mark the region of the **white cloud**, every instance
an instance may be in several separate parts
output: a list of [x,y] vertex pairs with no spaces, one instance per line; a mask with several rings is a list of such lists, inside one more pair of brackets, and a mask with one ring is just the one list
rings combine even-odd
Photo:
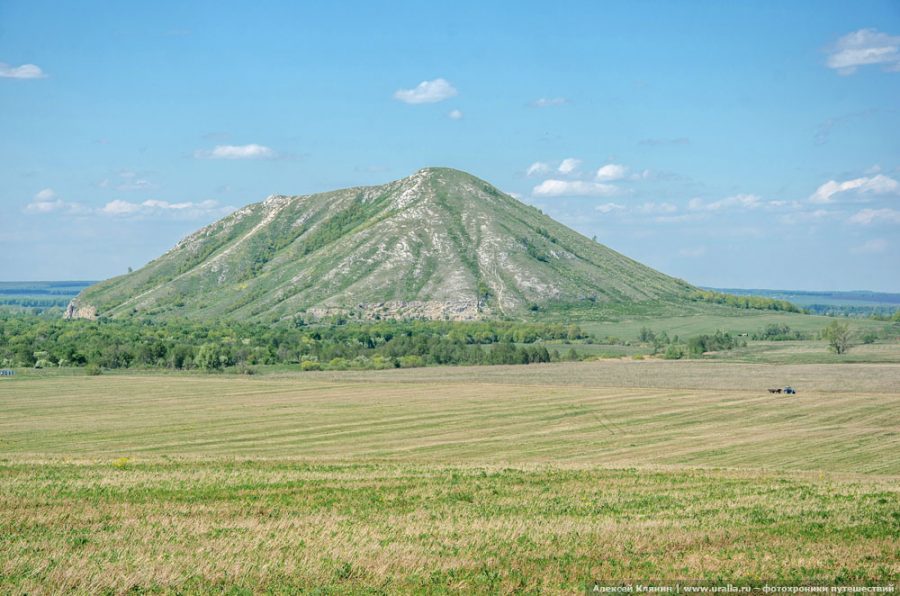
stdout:
[[540,98],[532,102],[531,104],[533,107],[542,108],[560,106],[570,103],[570,100],[564,97],[556,97],[552,98]]
[[862,177],[842,182],[831,180],[823,184],[810,196],[809,201],[813,203],[828,203],[832,202],[834,195],[848,191],[853,190],[859,193],[884,194],[897,193],[900,189],[900,183],[890,177],[880,174],[870,177]]
[[57,194],[50,188],[45,188],[34,195],[32,201],[25,207],[25,211],[29,213],[48,213],[61,210],[66,207],[66,203],[57,197]]
[[563,196],[598,197],[614,195],[618,193],[619,189],[615,186],[607,184],[579,181],[569,181],[549,179],[534,187],[533,192],[534,196]]
[[141,209],[141,205],[137,203],[133,203],[126,201],[117,199],[107,203],[104,207],[100,209],[100,212],[107,215],[125,215],[137,212]]
[[864,209],[851,216],[848,220],[849,223],[860,225],[870,225],[874,223],[887,223],[896,224],[900,223],[900,210],[888,208],[880,209]]
[[604,214],[609,213],[616,211],[621,211],[627,208],[623,205],[619,204],[610,202],[611,203],[606,203],[596,206],[595,209],[597,211]]
[[457,109],[453,109],[448,113],[448,117],[454,120],[459,120],[463,118],[463,113],[461,110]]
[[413,89],[399,89],[394,94],[394,98],[405,103],[412,104],[433,103],[442,101],[457,95],[458,91],[446,80],[442,78],[438,78],[430,81],[423,81]]
[[214,200],[206,200],[198,202],[186,202],[172,203],[167,201],[152,199],[137,203],[117,199],[109,202],[97,211],[101,214],[109,216],[154,215],[173,214],[189,218],[210,215],[225,215],[234,209],[220,204]]
[[580,159],[574,158],[567,158],[562,161],[558,167],[558,172],[566,175],[574,173],[580,166],[582,162]]
[[877,238],[875,239],[871,239],[858,246],[852,247],[849,252],[856,254],[872,254],[884,252],[888,247],[888,243],[885,239]]
[[881,64],[885,65],[885,70],[896,72],[900,72],[900,36],[892,36],[873,29],[860,29],[841,37],[830,49],[827,61],[827,67],[837,70],[839,74],[846,75],[853,74],[859,66]]
[[747,194],[740,194],[706,204],[702,199],[696,198],[690,200],[688,204],[688,208],[693,211],[718,211],[729,208],[754,209],[758,208],[762,203],[761,199],[757,195]]
[[612,181],[621,179],[625,177],[627,169],[626,167],[618,164],[606,164],[598,169],[596,173],[596,179],[600,181]]
[[194,152],[194,157],[202,159],[256,159],[273,158],[276,154],[271,148],[257,144],[249,144],[245,145],[219,145],[211,150],[198,150]]
[[551,168],[548,163],[542,162],[535,162],[530,165],[526,171],[526,176],[531,176],[545,174],[550,172]]
[[50,201],[56,198],[56,193],[50,188],[46,188],[35,194],[34,199],[36,201]]
[[16,67],[0,62],[0,78],[31,79],[46,78],[46,75],[41,68],[33,64],[26,64]]

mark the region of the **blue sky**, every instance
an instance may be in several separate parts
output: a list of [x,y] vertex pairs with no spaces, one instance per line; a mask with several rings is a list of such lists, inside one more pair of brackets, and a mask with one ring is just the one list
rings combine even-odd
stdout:
[[467,170],[620,252],[692,283],[723,287],[900,290],[900,5],[896,2],[432,2],[388,3],[204,2],[56,2],[0,0],[0,280],[101,279],[141,266],[202,225],[273,193],[302,194],[400,179],[425,166],[442,165]]

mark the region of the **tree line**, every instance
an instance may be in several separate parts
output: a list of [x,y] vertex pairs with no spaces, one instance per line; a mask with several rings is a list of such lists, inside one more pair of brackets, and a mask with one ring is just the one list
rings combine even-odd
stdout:
[[26,367],[73,366],[95,369],[154,368],[213,370],[235,367],[248,371],[255,365],[296,364],[305,370],[340,370],[352,368],[366,369],[465,364],[524,364],[573,358],[571,353],[561,356],[553,347],[553,343],[586,341],[590,337],[575,325],[507,322],[468,322],[388,321],[323,325],[269,325],[233,322],[200,323],[186,320],[155,322],[148,320],[56,320],[35,315],[0,314],[0,365]]
[[767,310],[802,313],[804,310],[788,301],[758,296],[740,295],[728,294],[720,292],[704,290],[698,290],[691,295],[691,300],[731,306],[735,308],[761,310]]

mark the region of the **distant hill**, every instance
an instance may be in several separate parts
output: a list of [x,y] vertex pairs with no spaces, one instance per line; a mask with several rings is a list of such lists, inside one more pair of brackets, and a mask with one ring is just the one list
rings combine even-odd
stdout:
[[472,175],[448,168],[426,168],[404,179],[382,185],[299,196],[276,195],[247,206],[185,238],[172,249],[137,271],[86,288],[70,305],[69,316],[134,316],[213,318],[274,321],[297,315],[314,317],[351,311],[362,318],[407,316],[457,320],[493,317],[525,310],[534,305],[570,303],[622,303],[687,300],[696,289],[685,282],[660,273],[587,238]]
[[72,299],[83,290],[97,282],[91,281],[31,281],[27,282],[15,281],[0,282],[0,311],[22,311],[38,314],[56,308],[65,308]]
[[867,316],[874,314],[889,314],[900,308],[900,294],[859,290],[853,291],[811,291],[759,289],[711,288],[705,288],[738,296],[756,296],[778,300],[785,300],[816,314],[850,315]]

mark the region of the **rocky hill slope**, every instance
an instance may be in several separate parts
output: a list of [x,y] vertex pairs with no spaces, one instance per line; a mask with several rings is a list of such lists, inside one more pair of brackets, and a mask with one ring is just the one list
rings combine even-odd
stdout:
[[140,316],[210,318],[275,321],[299,315],[308,319],[341,312],[367,318],[407,316],[458,320],[499,316],[525,310],[533,304],[682,300],[694,287],[641,264],[583,236],[473,176],[448,168],[426,168],[404,179],[379,186],[353,188],[305,196],[274,196],[243,208],[185,238],[171,250],[135,272],[96,284],[82,292],[69,307],[69,316]]

